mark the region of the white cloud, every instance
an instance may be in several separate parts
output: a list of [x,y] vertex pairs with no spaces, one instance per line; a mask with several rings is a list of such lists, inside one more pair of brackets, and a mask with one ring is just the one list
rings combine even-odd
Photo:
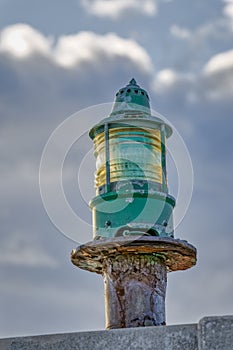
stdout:
[[1,242],[1,246],[0,265],[14,266],[29,267],[41,267],[54,268],[58,266],[58,262],[46,252],[41,245],[39,239],[31,233],[26,234],[19,231],[6,237],[5,240]]
[[34,52],[36,52],[44,55],[48,55],[50,51],[51,47],[51,40],[47,39],[39,32],[33,28],[26,24],[19,24],[15,25],[9,26],[2,30],[0,37],[0,52],[8,52],[18,58],[22,58],[26,57]]
[[144,49],[132,39],[125,39],[120,37],[114,33],[109,33],[105,35],[99,35],[92,32],[81,32],[76,35],[64,36],[59,39],[54,52],[54,57],[57,63],[65,67],[69,67],[84,62],[95,62],[95,64],[104,60],[113,61],[111,60],[123,58],[131,61],[142,67],[148,71],[152,71],[152,63],[150,57]]
[[71,68],[88,62],[95,66],[99,64],[105,69],[106,63],[115,62],[122,58],[126,61],[130,61],[140,68],[140,70],[150,72],[153,68],[151,60],[145,49],[132,39],[126,39],[121,37],[114,33],[110,33],[103,35],[95,34],[94,32],[82,31],[75,35],[61,36],[54,45],[51,39],[47,38],[30,26],[25,24],[16,24],[5,28],[1,33],[0,38],[0,52],[9,54],[19,59],[23,59],[28,57],[33,54],[39,54],[46,55],[47,59],[54,64],[67,68]]
[[172,25],[170,29],[170,33],[175,37],[182,39],[189,39],[191,35],[190,31],[186,28],[182,28],[179,26],[175,24],[173,25]]
[[157,12],[157,5],[155,0],[142,0],[144,1],[138,0],[82,0],[81,4],[82,4],[85,10],[89,13],[98,17],[108,17],[113,19],[117,19],[123,15],[127,11],[132,11],[149,16],[154,16]]
[[[34,58],[34,64],[38,64],[39,79],[44,79],[44,84],[49,84],[50,91],[61,85],[61,80],[65,79],[61,72],[60,67],[72,71],[74,68],[79,71],[79,80],[82,75],[83,67],[91,67],[92,73],[100,75],[107,71],[111,72],[115,69],[122,69],[124,66],[126,71],[130,65],[132,71],[140,71],[148,76],[154,76],[154,68],[150,57],[144,48],[138,44],[135,40],[123,38],[114,33],[108,33],[104,35],[100,35],[92,32],[84,31],[74,35],[62,36],[55,42],[28,25],[24,24],[16,24],[3,29],[0,36],[0,53],[10,55],[16,59],[23,60],[33,55],[36,57],[43,57],[51,66],[41,65]],[[164,93],[177,90],[181,91],[191,100],[195,102],[197,98],[196,90],[204,91],[204,95],[211,99],[222,98],[229,97],[232,93],[232,74],[233,50],[215,55],[203,66],[199,73],[194,76],[188,72],[181,72],[169,67],[158,72],[155,77],[153,87],[157,93]],[[185,28],[174,25],[171,28],[172,35],[184,39],[188,39],[192,34]],[[20,74],[22,82],[25,78],[24,88],[28,82],[28,74],[25,70]],[[212,26],[207,27],[199,31],[198,37],[207,31],[212,31]],[[32,67],[32,74],[37,78],[35,67]],[[228,1],[228,5],[233,2]],[[50,73],[47,72],[49,67]]]
[[159,85],[162,85],[168,87],[172,85],[177,81],[178,77],[178,76],[174,70],[168,68],[163,70],[162,70],[157,73],[157,80]]
[[223,11],[224,15],[233,20],[233,0],[224,0],[225,5],[223,9]]
[[189,70],[197,72],[202,69],[203,66],[209,58],[217,52],[226,50],[231,47],[232,37],[232,31],[230,27],[231,25],[229,21],[218,16],[217,18],[203,22],[198,26],[191,28],[188,26],[182,26],[178,23],[174,23],[170,28],[171,40],[173,42],[172,47],[172,53],[170,62],[171,66],[175,63],[180,70]]
[[203,69],[202,78],[203,76],[203,87],[205,91],[207,97],[212,100],[222,100],[227,99],[229,100],[233,98],[233,49],[216,55],[211,58],[206,64]]
[[231,50],[221,53],[220,53],[212,57],[211,58],[206,64],[203,69],[205,74],[210,75],[208,74],[213,74],[218,73],[222,71],[229,70],[233,69],[233,50]]
[[161,94],[165,93],[170,91],[183,92],[183,87],[186,86],[186,87],[192,85],[195,80],[195,77],[190,73],[186,73],[180,72],[170,68],[166,68],[166,69],[161,70],[156,74],[152,85],[155,92]]
[[162,95],[169,94],[170,98],[173,97],[183,96],[183,99],[191,103],[195,103],[204,98],[211,101],[215,100],[228,101],[233,97],[233,50],[220,53],[211,57],[196,74],[191,73],[190,71],[186,72],[179,71],[171,68],[167,68],[159,71],[155,76],[152,86],[154,91],[158,94]]
[[[22,71],[22,66],[15,66],[15,70],[20,69],[20,77],[24,89],[31,80],[34,86],[35,80],[42,82],[51,93],[58,93],[66,78],[70,82],[70,77],[64,75],[69,69],[70,73],[74,68],[79,77],[79,82],[84,82],[87,77],[85,72],[91,72],[92,79],[105,76],[109,73],[119,75],[118,71],[127,72],[131,75],[135,71],[150,79],[154,77],[153,87],[156,93],[177,92],[183,93],[189,100],[196,101],[198,92],[211,99],[221,98],[229,98],[232,94],[233,50],[221,53],[211,57],[195,76],[188,71],[181,72],[170,67],[163,69],[154,76],[154,67],[150,57],[146,50],[133,39],[125,39],[114,33],[109,33],[102,35],[86,31],[73,35],[61,36],[56,42],[52,42],[51,38],[46,37],[38,31],[26,24],[16,24],[3,29],[0,36],[0,54],[13,56],[16,61],[27,59],[34,55],[33,61],[36,66],[25,65]],[[186,38],[190,33],[176,25],[171,28],[174,35]],[[40,98],[46,92],[45,88],[34,93]],[[29,93],[32,94],[34,88],[30,87]],[[43,57],[43,64],[37,59]],[[36,88],[41,89],[38,83]]]

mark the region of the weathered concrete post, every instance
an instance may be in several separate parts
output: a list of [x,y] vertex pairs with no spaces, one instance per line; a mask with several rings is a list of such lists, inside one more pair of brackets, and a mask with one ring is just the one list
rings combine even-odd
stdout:
[[172,133],[172,128],[161,119],[151,115],[148,93],[139,87],[133,78],[128,85],[117,93],[113,109],[109,117],[103,120],[91,129],[90,136],[94,142],[96,161],[96,196],[90,203],[93,215],[93,222],[94,240],[78,247],[71,252],[71,261],[78,267],[103,275],[105,285],[106,329],[117,328],[165,325],[165,300],[167,277],[167,272],[187,269],[196,264],[196,249],[185,241],[174,239],[174,234],[172,214],[175,203],[175,198],[168,194],[166,164],[166,152],[165,141]]
[[150,254],[129,254],[125,255],[118,255],[114,257],[110,257],[105,260],[103,264],[103,274],[105,286],[106,314],[106,328],[109,329],[113,328],[161,325],[165,325],[165,298],[167,278],[166,266],[164,262]]

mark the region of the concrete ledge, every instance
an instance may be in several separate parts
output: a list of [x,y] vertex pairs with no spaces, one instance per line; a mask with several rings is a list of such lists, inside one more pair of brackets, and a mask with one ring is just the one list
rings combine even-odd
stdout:
[[105,331],[99,331],[59,334],[28,337],[20,337],[16,338],[0,339],[0,350],[58,350],[72,349],[79,350],[101,350],[103,349],[116,350],[134,349],[139,350],[151,349],[162,350],[212,350],[216,349],[221,350],[233,350],[233,316],[225,316],[223,317],[206,317],[201,320],[198,325],[194,324],[185,325],[136,328],[121,329]]
[[233,316],[225,316],[221,317],[205,317],[199,322],[198,327],[198,342],[200,350],[210,350],[208,349],[215,350],[229,350],[233,349]]

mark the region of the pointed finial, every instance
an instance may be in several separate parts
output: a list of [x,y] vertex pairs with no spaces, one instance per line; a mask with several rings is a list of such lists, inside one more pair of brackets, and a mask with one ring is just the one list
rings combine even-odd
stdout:
[[137,85],[136,80],[133,78],[132,78],[129,83],[129,85]]

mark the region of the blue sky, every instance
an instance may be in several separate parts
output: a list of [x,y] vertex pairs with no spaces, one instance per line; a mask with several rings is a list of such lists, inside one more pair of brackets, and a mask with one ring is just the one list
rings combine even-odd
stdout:
[[[232,213],[232,176],[233,122],[232,118],[233,92],[233,0],[227,0],[166,0],[82,0],[58,1],[0,0],[0,66],[1,178],[0,189],[1,197],[0,294],[0,337],[97,329],[104,329],[104,307],[103,284],[101,277],[75,268],[69,261],[69,253],[77,244],[58,232],[47,216],[41,200],[38,181],[40,160],[44,146],[53,130],[70,115],[86,107],[113,101],[115,92],[133,77],[149,92],[152,107],[168,118],[186,142],[193,163],[194,173],[194,188],[192,200],[186,216],[176,231],[176,237],[186,239],[198,248],[198,265],[190,270],[168,274],[167,305],[167,324],[196,322],[205,315],[233,314]],[[78,144],[73,147],[67,161],[65,184],[67,195],[75,211],[90,221],[91,215],[77,188],[77,169],[84,156],[91,148],[91,142],[85,134]],[[94,163],[92,156],[83,171],[85,198],[90,199],[94,195],[93,184]],[[176,195],[176,176],[171,166],[169,185],[172,194]],[[87,241],[91,239],[91,232],[86,231]],[[97,115],[93,119],[93,125],[100,119]],[[82,117],[80,124],[83,128],[86,124]],[[52,179],[53,174],[48,174],[48,179]]]

